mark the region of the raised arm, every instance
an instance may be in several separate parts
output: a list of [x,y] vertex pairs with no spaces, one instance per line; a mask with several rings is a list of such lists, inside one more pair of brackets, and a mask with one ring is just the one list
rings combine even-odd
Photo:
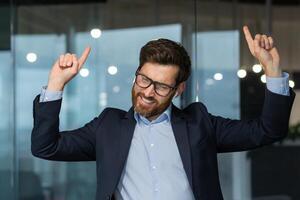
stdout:
[[[34,100],[33,109],[34,125],[31,137],[31,146],[32,154],[38,157],[51,160],[68,161],[90,161],[95,160],[95,133],[101,121],[101,119],[104,115],[104,112],[98,117],[79,129],[68,131],[64,131],[60,132],[59,127],[59,116],[62,100],[60,99],[52,101],[40,102],[38,95]],[[88,46],[78,60],[75,54],[69,54],[61,55],[59,59],[55,63],[50,71],[47,90],[54,92],[61,91],[65,88],[64,87],[72,78],[76,76],[86,60],[90,52],[90,48]]]
[[[290,96],[275,92],[268,88],[265,93],[265,98],[261,115],[258,119],[244,120],[233,120],[224,118],[217,116],[210,115],[210,120],[214,129],[217,146],[219,152],[228,152],[246,150],[273,143],[282,139],[287,135],[289,123],[289,119],[295,94],[291,89],[290,92]],[[255,38],[253,39],[247,26],[243,26],[243,30],[248,46],[251,53],[262,65],[265,73],[267,77],[284,80],[288,84],[281,84],[288,88],[285,89],[289,91],[288,82],[284,79],[287,77],[282,77],[282,72],[280,66],[280,59],[279,54],[274,44],[273,38],[264,34],[256,34]],[[279,86],[275,84],[276,87]]]

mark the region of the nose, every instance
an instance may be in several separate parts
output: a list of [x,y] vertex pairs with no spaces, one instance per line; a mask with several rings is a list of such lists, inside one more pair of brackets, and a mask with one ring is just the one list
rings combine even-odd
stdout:
[[152,83],[149,87],[144,89],[144,93],[146,97],[151,97],[155,95],[154,83],[153,85]]

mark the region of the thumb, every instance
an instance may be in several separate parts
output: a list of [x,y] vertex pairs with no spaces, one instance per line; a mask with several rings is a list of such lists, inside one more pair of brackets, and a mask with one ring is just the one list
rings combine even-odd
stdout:
[[273,47],[270,52],[271,55],[273,59],[273,66],[278,67],[280,66],[279,61],[280,63],[280,57],[277,49],[275,48],[277,47]]
[[79,69],[82,67],[88,57],[91,50],[91,47],[86,47],[84,51],[78,61],[79,67]]

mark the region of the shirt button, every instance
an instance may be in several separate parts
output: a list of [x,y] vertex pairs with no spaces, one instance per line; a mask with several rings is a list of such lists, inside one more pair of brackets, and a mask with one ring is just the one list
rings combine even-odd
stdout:
[[154,191],[157,192],[160,190],[157,188],[155,188]]
[[155,170],[156,168],[156,166],[152,166],[152,169]]
[[152,143],[149,145],[152,147],[155,145]]

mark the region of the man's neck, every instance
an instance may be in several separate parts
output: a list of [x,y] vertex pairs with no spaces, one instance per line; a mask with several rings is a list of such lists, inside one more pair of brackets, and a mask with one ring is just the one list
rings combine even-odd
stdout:
[[145,118],[151,122],[155,120],[165,112],[169,110],[169,117],[171,113],[171,109],[172,105],[171,103],[164,111],[156,115],[150,116],[151,117],[147,117]]

